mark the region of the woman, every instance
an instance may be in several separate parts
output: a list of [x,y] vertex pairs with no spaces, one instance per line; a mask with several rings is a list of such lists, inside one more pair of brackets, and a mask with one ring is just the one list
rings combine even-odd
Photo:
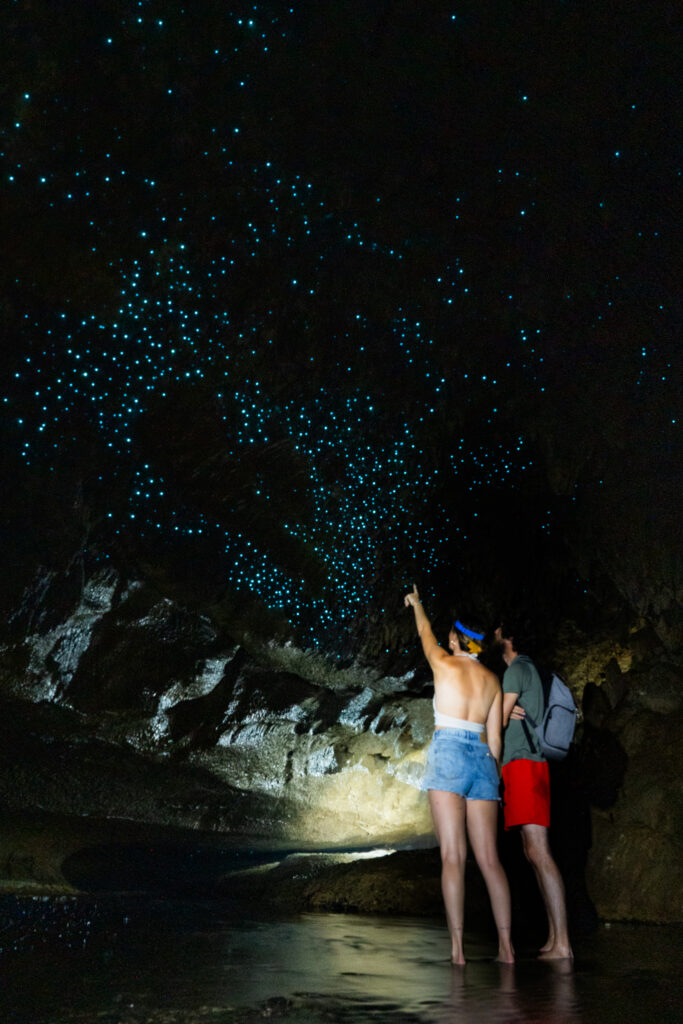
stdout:
[[463,965],[464,879],[468,837],[478,865],[485,880],[498,933],[498,961],[514,963],[511,933],[510,893],[506,876],[498,857],[496,837],[497,831],[500,763],[502,750],[502,691],[497,677],[477,661],[478,641],[484,637],[456,621],[449,634],[449,654],[438,646],[415,586],[403,602],[413,608],[416,625],[425,655],[433,671],[435,692],[434,700],[435,730],[429,750],[422,788],[426,789],[442,861],[442,891],[452,943],[452,962]]

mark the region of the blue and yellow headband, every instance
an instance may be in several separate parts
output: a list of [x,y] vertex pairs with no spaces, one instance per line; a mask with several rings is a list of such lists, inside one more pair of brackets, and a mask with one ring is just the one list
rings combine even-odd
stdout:
[[453,626],[454,630],[463,634],[478,642],[483,641],[485,634],[483,633],[478,633],[466,627],[458,620],[456,620]]
[[470,654],[478,654],[482,652],[481,642],[484,638],[485,634],[476,632],[464,626],[459,620],[455,620],[453,627],[454,631],[458,632],[469,638],[467,642],[468,650]]

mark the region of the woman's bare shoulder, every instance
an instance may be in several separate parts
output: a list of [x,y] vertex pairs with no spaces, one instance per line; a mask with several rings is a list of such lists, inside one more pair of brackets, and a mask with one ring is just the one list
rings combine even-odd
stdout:
[[500,687],[500,680],[497,674],[487,667],[482,665],[482,668],[486,675],[487,680],[496,685]]
[[493,704],[499,696],[502,700],[502,687],[499,678],[493,671],[486,669],[485,684],[486,691],[490,698]]

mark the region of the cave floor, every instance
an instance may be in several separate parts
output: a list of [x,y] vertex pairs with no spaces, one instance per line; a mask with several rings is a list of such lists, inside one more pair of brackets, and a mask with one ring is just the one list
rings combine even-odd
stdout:
[[214,901],[182,901],[121,894],[102,897],[0,896],[0,1019],[20,1024],[240,1024],[266,1019],[294,1022],[406,1022],[433,1024],[454,1020],[487,1024],[504,1020],[559,1022],[597,1021],[670,1024],[681,1019],[680,955],[683,947],[683,926],[603,925],[576,943],[574,968],[537,962],[529,940],[517,939],[518,962],[513,969],[495,964],[493,937],[468,934],[466,968],[450,967],[446,931],[440,919],[311,913],[295,916],[268,916]]

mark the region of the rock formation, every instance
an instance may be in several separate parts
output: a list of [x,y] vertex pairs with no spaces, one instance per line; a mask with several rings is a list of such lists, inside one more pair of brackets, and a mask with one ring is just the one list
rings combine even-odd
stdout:
[[[146,884],[173,887],[180,877],[168,858],[170,850],[202,851],[205,888],[233,890],[238,881],[245,892],[267,892],[272,902],[317,907],[417,911],[438,905],[438,865],[431,854],[349,862],[340,851],[433,847],[427,801],[417,788],[432,725],[429,691],[418,672],[393,677],[354,663],[345,667],[290,645],[233,639],[206,613],[188,610],[141,581],[127,582],[111,566],[94,573],[60,619],[59,581],[42,578],[17,613],[1,656],[2,700],[0,796],[5,822],[0,843],[0,871],[7,884],[80,885]],[[607,633],[591,637],[569,624],[557,638],[557,665],[568,678],[585,713],[572,757],[553,769],[555,792],[553,837],[577,914],[593,901],[602,917],[658,921],[683,920],[680,856],[681,783],[679,669],[652,630],[638,629],[615,643]],[[153,872],[141,853],[146,842],[163,851],[168,875]]]

